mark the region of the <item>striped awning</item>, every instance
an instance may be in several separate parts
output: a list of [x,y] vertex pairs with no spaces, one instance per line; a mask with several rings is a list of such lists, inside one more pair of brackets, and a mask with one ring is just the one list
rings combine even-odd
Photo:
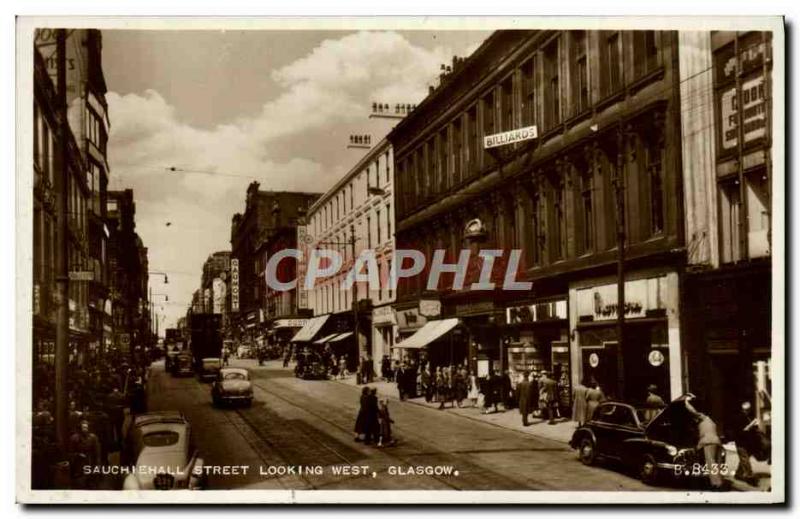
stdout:
[[397,344],[393,347],[407,349],[419,349],[424,347],[433,342],[447,333],[457,326],[461,321],[457,318],[452,318],[448,319],[428,321],[425,325],[408,338]]

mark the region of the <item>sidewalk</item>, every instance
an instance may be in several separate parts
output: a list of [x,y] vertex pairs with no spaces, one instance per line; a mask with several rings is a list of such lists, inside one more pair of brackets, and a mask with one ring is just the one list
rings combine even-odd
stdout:
[[[531,424],[526,427],[522,425],[521,416],[517,409],[504,410],[500,405],[500,412],[485,414],[476,407],[465,407],[469,403],[465,400],[464,407],[447,407],[442,411],[453,413],[469,419],[516,431],[534,436],[568,444],[577,426],[576,422],[566,419],[559,419],[552,425],[543,420],[536,418],[531,418]],[[758,486],[753,486],[729,476],[733,489],[739,491],[768,491],[771,485],[770,470],[769,464],[751,459],[752,468],[755,474],[759,476]],[[399,397],[395,383],[378,380],[368,385],[377,389],[378,394],[399,401]],[[734,444],[729,443],[724,445],[726,456],[726,464],[731,474],[735,473],[739,460]],[[439,410],[439,402],[426,402],[423,397],[404,400],[409,403]],[[334,379],[339,383],[356,386],[355,376],[350,376],[344,379]]]

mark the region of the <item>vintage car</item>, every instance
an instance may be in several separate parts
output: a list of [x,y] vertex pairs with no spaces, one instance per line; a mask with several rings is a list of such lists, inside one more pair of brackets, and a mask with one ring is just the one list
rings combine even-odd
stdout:
[[181,413],[174,411],[149,412],[136,416],[132,424],[122,452],[122,463],[132,469],[123,482],[123,490],[197,490],[205,487],[204,463],[194,446],[191,426],[188,421]]
[[165,370],[170,373],[174,373],[176,366],[175,360],[180,353],[179,350],[171,348],[167,350],[165,357]]
[[698,433],[694,418],[684,402],[693,395],[683,395],[669,404],[648,423],[645,419],[647,413],[624,402],[612,401],[600,403],[590,420],[574,432],[570,445],[577,450],[579,459],[585,464],[591,465],[601,458],[617,461],[647,484],[655,484],[665,477],[705,479],[712,470],[726,476],[727,468],[723,461],[718,467],[706,467],[703,452],[696,449]]
[[191,354],[187,352],[182,352],[176,356],[174,360],[174,365],[172,373],[175,376],[190,376],[194,374],[194,372]]
[[198,363],[197,372],[198,378],[202,381],[212,381],[216,379],[221,367],[221,360],[218,358],[204,358]]
[[318,352],[306,350],[297,354],[297,362],[295,368],[295,376],[307,380],[324,380],[328,378],[328,370],[324,363],[323,358]]
[[211,390],[212,396],[212,401],[215,406],[219,406],[225,403],[229,403],[240,402],[247,406],[252,405],[253,395],[252,386],[248,371],[242,368],[232,368],[226,367],[219,370],[217,377],[213,383]]

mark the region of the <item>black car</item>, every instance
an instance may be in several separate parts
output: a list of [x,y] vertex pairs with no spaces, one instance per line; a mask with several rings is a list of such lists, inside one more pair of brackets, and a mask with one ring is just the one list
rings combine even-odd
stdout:
[[696,449],[698,433],[694,418],[685,405],[686,396],[682,396],[669,404],[648,423],[645,419],[647,413],[624,402],[612,401],[601,403],[595,411],[592,419],[576,430],[570,442],[571,447],[577,449],[579,458],[585,465],[591,465],[601,458],[617,461],[647,484],[655,484],[663,477],[673,477],[697,479],[705,479],[711,471],[718,471],[723,476],[727,475],[727,467],[723,461],[719,466],[706,467],[703,451]]

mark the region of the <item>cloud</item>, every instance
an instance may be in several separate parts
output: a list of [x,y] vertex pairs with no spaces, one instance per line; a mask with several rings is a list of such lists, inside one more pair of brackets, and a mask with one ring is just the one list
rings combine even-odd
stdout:
[[[137,201],[137,227],[150,253],[150,262],[154,269],[199,272],[196,277],[177,278],[169,287],[171,300],[186,301],[197,286],[203,261],[212,251],[229,248],[230,220],[234,212],[244,211],[244,190],[251,179],[259,179],[262,189],[324,191],[358,159],[343,147],[348,134],[367,127],[384,133],[389,127],[366,120],[372,101],[419,103],[439,71],[439,64],[448,62],[453,51],[443,48],[426,49],[412,44],[401,35],[393,32],[361,32],[323,41],[307,55],[271,73],[272,78],[281,88],[281,94],[265,102],[259,112],[206,129],[183,123],[172,104],[155,90],[120,95],[111,91],[107,95],[111,124],[109,147],[112,188],[132,187]],[[170,307],[171,322],[186,309]],[[189,174],[166,171],[171,166],[200,173]],[[235,95],[235,79],[231,84],[231,95]],[[166,229],[165,221],[176,222]]]

